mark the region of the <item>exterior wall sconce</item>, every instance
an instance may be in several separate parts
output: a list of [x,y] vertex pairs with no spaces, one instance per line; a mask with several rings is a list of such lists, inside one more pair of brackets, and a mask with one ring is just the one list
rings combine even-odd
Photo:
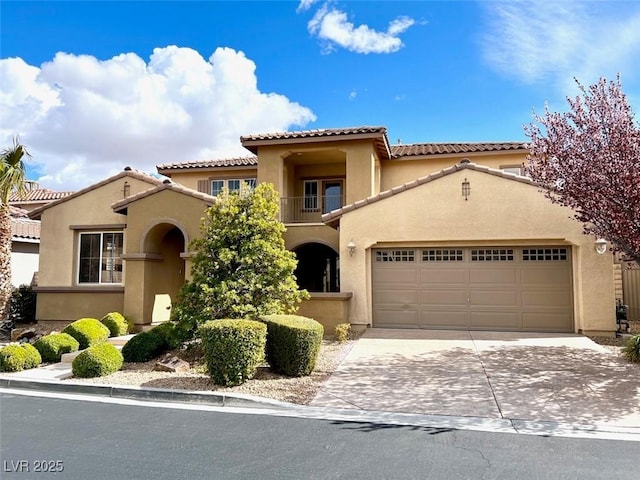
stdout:
[[352,256],[356,248],[356,244],[352,241],[354,240],[352,238],[347,245],[348,251],[349,251],[349,255]]
[[462,183],[462,196],[464,196],[466,202],[470,193],[470,182],[469,182],[466,177]]
[[607,242],[604,238],[600,238],[595,241],[595,251],[599,254],[601,255],[605,253],[607,249]]

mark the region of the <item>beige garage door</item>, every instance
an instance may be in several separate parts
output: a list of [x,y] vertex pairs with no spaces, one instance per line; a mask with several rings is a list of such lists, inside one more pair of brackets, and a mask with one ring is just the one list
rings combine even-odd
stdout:
[[470,329],[485,330],[516,330],[550,332],[574,332],[573,313],[571,253],[570,248],[561,246],[537,247],[420,248],[373,249],[372,265],[373,327]]

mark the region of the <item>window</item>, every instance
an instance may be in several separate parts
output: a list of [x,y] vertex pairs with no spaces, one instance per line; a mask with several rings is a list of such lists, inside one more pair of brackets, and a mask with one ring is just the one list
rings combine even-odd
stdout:
[[512,261],[514,260],[514,249],[471,249],[471,260],[474,262],[489,262]]
[[343,180],[339,179],[332,180],[304,180],[304,210],[318,210],[322,209],[322,213],[327,213],[341,207],[343,203]]
[[102,284],[111,283],[122,283],[122,268],[123,236],[123,232],[90,232],[86,233],[80,233],[79,258],[79,266],[78,283],[84,283]]
[[501,172],[510,173],[522,176],[523,174],[523,166],[521,165],[506,165],[500,167]]
[[523,257],[523,261],[564,261],[568,259],[568,252],[567,248],[530,248],[528,249],[523,249],[522,252]]
[[387,250],[385,251],[376,251],[376,262],[415,262],[415,250]]
[[211,196],[218,196],[226,186],[230,192],[239,192],[243,183],[249,186],[251,190],[255,189],[256,185],[256,178],[243,178],[239,179],[217,179],[211,180]]
[[427,250],[422,250],[422,262],[436,262],[459,261],[464,261],[463,250],[461,249],[431,249]]
[[318,180],[304,180],[304,210],[318,210]]

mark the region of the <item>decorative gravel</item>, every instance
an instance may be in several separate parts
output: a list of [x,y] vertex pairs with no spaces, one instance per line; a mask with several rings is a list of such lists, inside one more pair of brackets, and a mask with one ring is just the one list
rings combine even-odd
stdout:
[[239,393],[252,395],[299,404],[308,404],[315,396],[319,389],[345,357],[354,344],[356,340],[340,343],[324,339],[321,347],[315,370],[309,377],[288,377],[272,373],[266,364],[260,367],[255,377],[242,385],[234,387],[222,387],[214,384],[205,372],[205,368],[196,356],[184,351],[175,351],[170,353],[189,361],[192,366],[191,371],[184,373],[177,373],[154,371],[156,360],[143,363],[125,363],[122,370],[107,376],[89,379],[73,378],[69,380],[75,382],[98,384],[127,385],[199,391],[214,391]]

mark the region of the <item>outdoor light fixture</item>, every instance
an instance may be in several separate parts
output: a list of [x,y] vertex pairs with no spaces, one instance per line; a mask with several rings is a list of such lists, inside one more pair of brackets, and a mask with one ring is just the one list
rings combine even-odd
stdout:
[[462,196],[466,197],[465,198],[465,201],[467,201],[468,197],[470,194],[470,182],[469,182],[466,177],[462,183]]
[[599,254],[601,255],[605,253],[607,249],[607,242],[604,238],[600,238],[595,241],[595,251]]
[[356,248],[356,244],[352,241],[354,240],[352,238],[347,245],[347,247],[349,251],[349,255],[352,256]]

